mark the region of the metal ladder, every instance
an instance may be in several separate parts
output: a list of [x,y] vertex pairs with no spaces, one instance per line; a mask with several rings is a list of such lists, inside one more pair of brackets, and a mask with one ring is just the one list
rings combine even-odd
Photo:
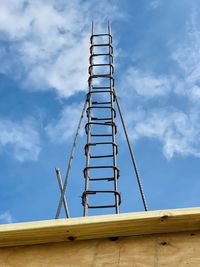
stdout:
[[[82,195],[82,204],[84,208],[84,216],[88,216],[88,209],[115,208],[115,213],[119,213],[119,208],[121,201],[121,197],[118,188],[118,179],[120,175],[120,171],[117,165],[117,157],[118,149],[115,136],[117,132],[117,128],[115,122],[116,113],[115,108],[115,101],[114,80],[113,76],[114,72],[113,61],[113,55],[112,38],[109,23],[108,26],[108,33],[98,34],[93,34],[93,25],[90,43],[89,74],[88,84],[89,90],[87,96],[88,107],[86,111],[87,117],[87,122],[85,126],[85,130],[87,137],[87,142],[85,146],[86,166],[83,172],[85,180],[85,189]],[[100,199],[104,199],[109,194],[113,199],[113,203],[108,203],[100,205],[95,205],[89,204],[89,195],[92,203],[92,195],[101,194]],[[100,181],[112,183],[112,188],[108,190],[103,189],[101,191],[102,182],[100,186]],[[94,189],[90,189],[93,183],[96,183],[98,190]],[[98,152],[94,153],[95,148],[98,148]],[[102,153],[99,150],[106,151],[108,153]],[[109,175],[106,174],[106,169],[109,173]],[[101,176],[98,175],[99,171],[101,172]]]

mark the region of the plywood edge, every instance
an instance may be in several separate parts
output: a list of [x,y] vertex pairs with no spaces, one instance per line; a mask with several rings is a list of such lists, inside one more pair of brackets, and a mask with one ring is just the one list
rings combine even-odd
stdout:
[[156,211],[127,213],[116,215],[110,215],[83,217],[68,219],[63,219],[42,221],[0,225],[0,247],[9,246],[57,242],[73,240],[83,240],[99,238],[103,238],[117,236],[126,236],[174,232],[187,231],[200,230],[200,208],[189,208],[185,209],[164,210]]

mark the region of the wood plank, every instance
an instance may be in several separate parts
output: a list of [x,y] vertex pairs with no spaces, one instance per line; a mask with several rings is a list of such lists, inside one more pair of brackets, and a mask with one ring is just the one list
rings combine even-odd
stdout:
[[13,267],[30,267],[47,266],[49,267],[54,266],[64,267],[68,266],[79,267],[91,266],[96,267],[161,267],[159,266],[168,267],[200,267],[200,231],[195,232],[184,232],[164,234],[147,235],[127,237],[122,237],[115,241],[112,241],[108,239],[103,239],[85,240],[73,242],[65,242],[27,246],[12,247],[0,248],[0,266]]
[[0,225],[0,247],[33,244],[47,243],[74,240],[78,240],[102,238],[108,237],[123,236],[142,235],[146,234],[163,233],[176,232],[194,230],[200,230],[200,208],[191,208],[187,209],[165,210],[157,211],[141,212],[120,214],[118,215],[109,215],[85,217],[44,221],[21,223],[4,225]]

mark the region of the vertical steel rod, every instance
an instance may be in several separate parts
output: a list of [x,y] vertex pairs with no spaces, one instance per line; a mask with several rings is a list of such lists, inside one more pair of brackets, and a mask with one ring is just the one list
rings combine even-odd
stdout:
[[[88,105],[89,109],[88,118],[89,127],[88,125],[87,143],[88,145],[91,141],[91,111],[90,109],[92,105],[92,96],[89,92],[88,96]],[[89,188],[89,174],[90,172],[88,167],[90,166],[90,147],[88,147],[86,154],[86,169],[85,186],[85,190],[86,192]],[[86,195],[85,198],[83,214],[85,216],[89,215],[88,214],[88,195]],[[88,80],[89,91],[90,93],[91,92],[92,86],[92,81],[90,80]],[[94,33],[94,24],[92,21],[92,37]],[[91,45],[93,44],[93,40],[91,37]],[[91,63],[93,63],[93,58],[92,61]]]
[[[117,191],[118,191],[118,180],[116,166],[116,149],[113,145],[113,166],[115,167],[114,172],[114,190]],[[113,81],[111,78],[112,76],[113,78],[111,64],[112,64],[111,59],[111,57],[109,57],[110,69],[110,90],[113,92],[114,92],[114,88]],[[111,110],[112,124],[114,121],[114,103],[113,94],[114,93],[110,93],[111,105]],[[115,200],[116,212],[118,215],[119,211],[119,197],[116,193],[115,196]],[[112,129],[112,142],[115,143],[115,129],[113,124]],[[108,22],[108,34],[112,35],[111,34],[111,26],[109,20]],[[112,51],[110,46],[109,47],[109,54],[112,55]],[[110,38],[109,36],[109,45],[112,45]]]
[[91,35],[95,34],[94,33],[94,22],[92,20],[92,26]]

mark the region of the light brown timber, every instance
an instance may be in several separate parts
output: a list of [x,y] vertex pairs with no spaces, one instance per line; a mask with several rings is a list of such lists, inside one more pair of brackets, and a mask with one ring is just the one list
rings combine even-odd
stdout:
[[186,209],[166,210],[130,213],[115,215],[109,215],[85,217],[68,219],[62,219],[45,221],[22,223],[4,225],[0,225],[0,247],[9,246],[15,246],[33,244],[48,243],[75,240],[82,240],[124,236],[143,235],[150,234],[200,230],[200,208],[188,208]]
[[195,231],[193,232],[184,232],[164,234],[144,235],[139,236],[121,237],[117,241],[112,241],[108,239],[98,239],[77,241],[54,243],[35,245],[12,247],[6,247],[0,248],[0,266],[3,267],[83,267],[200,267],[200,231]]

